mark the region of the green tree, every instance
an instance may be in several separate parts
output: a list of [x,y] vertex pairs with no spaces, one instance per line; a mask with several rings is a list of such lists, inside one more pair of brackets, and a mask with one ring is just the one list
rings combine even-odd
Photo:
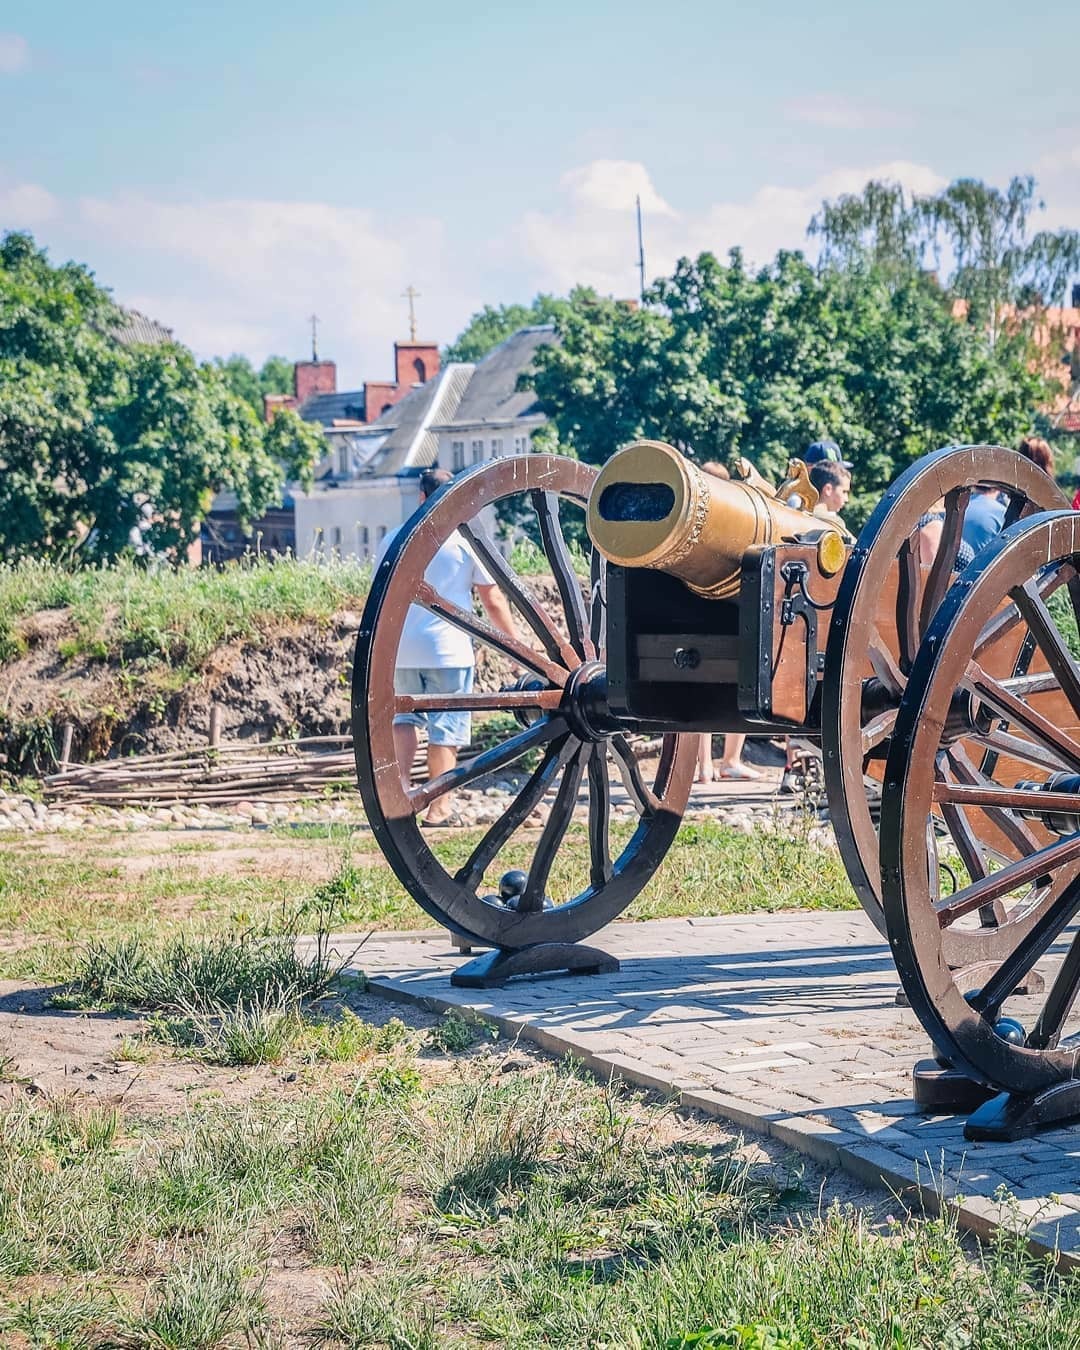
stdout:
[[263,398],[265,394],[287,394],[293,391],[293,363],[281,356],[273,355],[267,357],[260,369],[256,371],[248,357],[235,353],[227,358],[215,357],[212,363],[222,374],[233,393],[250,404],[259,417],[263,416],[264,407]]
[[949,441],[983,438],[1010,441],[1029,428],[1032,412],[1047,392],[1021,333],[993,345],[983,331],[955,319],[942,289],[917,269],[882,268],[860,261],[847,268],[814,269],[799,253],[784,253],[754,274],[736,249],[725,266],[710,253],[679,263],[671,277],[657,282],[636,312],[609,300],[571,306],[557,324],[560,342],[538,351],[532,383],[551,418],[551,435],[563,450],[600,464],[621,444],[638,437],[660,437],[702,460],[745,456],[775,479],[808,442],[827,434],[836,438],[854,464],[855,519],[911,459]]
[[0,240],[0,558],[14,559],[27,554],[65,559],[108,559],[130,548],[135,530],[150,550],[180,550],[196,537],[215,490],[235,491],[242,517],[253,519],[280,497],[285,475],[307,477],[324,446],[319,431],[294,419],[267,427],[233,391],[219,368],[198,365],[189,351],[176,343],[124,348],[112,336],[122,323],[122,313],[86,268],[70,263],[54,268],[27,234],[12,233]]
[[1016,176],[1003,190],[970,177],[956,180],[938,194],[908,196],[898,184],[870,181],[861,194],[847,195],[825,203],[810,223],[808,234],[822,239],[821,260],[827,266],[873,265],[901,276],[931,259],[948,294],[965,302],[968,320],[987,329],[995,341],[1005,328],[1016,329],[1018,311],[1037,323],[1045,306],[1062,304],[1070,279],[1080,273],[1080,230],[1031,231],[1035,214],[1043,208],[1032,176]]
[[554,322],[562,316],[569,302],[547,294],[538,294],[529,306],[517,303],[497,306],[488,305],[472,316],[462,333],[443,351],[442,358],[444,362],[476,362],[517,330],[523,327]]

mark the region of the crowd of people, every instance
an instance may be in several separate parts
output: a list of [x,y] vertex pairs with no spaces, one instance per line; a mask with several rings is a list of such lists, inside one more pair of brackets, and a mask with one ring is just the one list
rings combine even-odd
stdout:
[[[413,604],[406,619],[395,666],[395,690],[399,695],[446,695],[449,705],[472,690],[475,657],[471,637],[453,624]],[[508,600],[457,531],[441,545],[425,575],[436,592],[469,611],[475,594],[493,626],[510,634],[515,631]],[[428,777],[434,779],[453,770],[460,750],[471,742],[470,713],[452,705],[441,711],[400,712],[394,719],[394,741],[403,787],[407,790],[421,729],[427,730]],[[821,439],[810,444],[802,454],[809,480],[818,495],[812,513],[852,538],[842,516],[851,492],[853,466],[833,439]],[[991,485],[975,489],[967,505],[955,568],[965,566],[995,533],[1003,528],[1007,506],[1003,494]],[[695,782],[760,779],[761,772],[744,761],[745,734],[725,734],[721,757],[714,761],[711,734],[699,735]],[[919,561],[929,567],[940,546],[946,511],[942,500],[921,518],[918,528]],[[1053,451],[1044,439],[1032,436],[1021,441],[1017,451],[1053,478]],[[458,824],[449,793],[432,801],[422,823],[434,827]],[[421,502],[453,477],[448,471],[432,468],[420,475]],[[797,791],[792,741],[788,740],[780,793]],[[717,478],[729,478],[727,468],[709,460],[700,467]],[[377,565],[395,541],[396,532],[384,541]],[[791,497],[789,505],[805,506],[802,496]],[[1080,509],[1080,489],[1072,506]]]

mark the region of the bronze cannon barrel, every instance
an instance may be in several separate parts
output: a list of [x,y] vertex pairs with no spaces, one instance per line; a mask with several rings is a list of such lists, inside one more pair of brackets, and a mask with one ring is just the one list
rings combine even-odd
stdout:
[[812,514],[792,508],[748,483],[721,479],[703,472],[670,445],[656,441],[640,441],[624,447],[607,461],[595,482],[588,502],[588,531],[593,543],[609,561],[623,567],[654,568],[677,576],[694,591],[709,598],[730,599],[738,594],[743,555],[750,546],[814,538],[821,568],[831,574],[841,568],[847,552],[840,533]]

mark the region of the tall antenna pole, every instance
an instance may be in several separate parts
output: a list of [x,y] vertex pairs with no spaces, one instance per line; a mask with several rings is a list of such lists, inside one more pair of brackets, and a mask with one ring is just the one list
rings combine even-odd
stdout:
[[416,323],[414,301],[420,297],[420,293],[410,284],[403,293],[403,298],[407,298],[409,303],[409,313],[410,341],[415,343],[417,330]]
[[646,285],[646,273],[641,204],[639,193],[636,197],[636,211],[639,252],[638,266],[640,277],[640,300],[644,305],[644,293]]
[[317,333],[318,317],[316,314],[312,314],[309,321],[311,325],[312,339],[312,362],[318,363],[317,338]]

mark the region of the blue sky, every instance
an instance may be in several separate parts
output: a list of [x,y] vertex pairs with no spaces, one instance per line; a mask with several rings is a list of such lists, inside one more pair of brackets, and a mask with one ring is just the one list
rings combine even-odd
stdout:
[[655,3],[435,4],[191,0],[172,8],[125,0],[3,0],[0,16],[0,226],[30,228],[55,258],[85,260],[121,300],[152,313],[204,356],[228,352],[304,354],[307,314],[320,314],[323,352],[336,358],[345,385],[389,374],[391,341],[405,332],[404,286],[416,284],[422,336],[449,341],[477,306],[586,282],[621,296],[636,291],[633,196],[643,197],[649,272],[667,270],[681,253],[741,244],[755,260],[802,242],[806,222],[820,200],[885,173],[923,191],[963,174],[1003,183],[1014,172],[1036,172],[1047,204],[1045,223],[1080,225],[1080,99],[1074,7],[1052,0],[1032,12],[1014,3],[802,4]]

